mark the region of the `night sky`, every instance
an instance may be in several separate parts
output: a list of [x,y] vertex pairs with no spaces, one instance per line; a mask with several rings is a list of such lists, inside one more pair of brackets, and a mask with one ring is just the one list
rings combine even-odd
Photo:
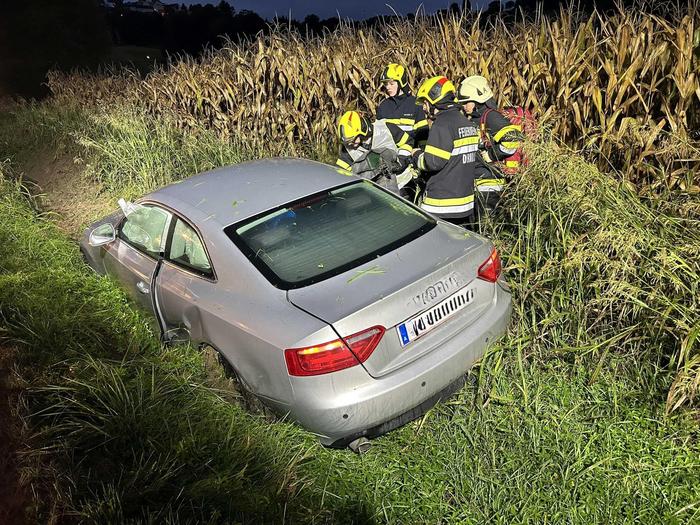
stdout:
[[[292,19],[302,20],[307,14],[316,14],[322,19],[337,16],[339,12],[341,18],[362,19],[377,15],[387,15],[392,14],[392,10],[386,4],[390,4],[398,14],[415,13],[421,4],[427,13],[432,13],[439,9],[447,8],[452,2],[448,0],[426,0],[422,2],[415,0],[394,0],[390,1],[374,0],[347,0],[343,2],[328,0],[269,0],[265,1],[245,0],[228,0],[234,9],[255,11],[264,18],[271,19],[276,15],[287,16],[291,8]],[[210,3],[217,4],[219,0],[162,0],[166,3],[174,3],[197,4]],[[472,6],[477,7],[488,3],[488,0],[472,0]]]

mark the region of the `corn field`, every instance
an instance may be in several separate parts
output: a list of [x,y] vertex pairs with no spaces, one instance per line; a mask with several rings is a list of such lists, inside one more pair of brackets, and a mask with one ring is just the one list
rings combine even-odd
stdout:
[[372,114],[381,98],[378,76],[386,63],[397,62],[408,65],[410,85],[415,89],[422,78],[443,73],[457,82],[467,75],[480,74],[489,79],[501,105],[526,105],[564,142],[586,152],[603,170],[618,169],[632,182],[693,191],[700,190],[700,28],[698,4],[690,5],[664,17],[628,9],[606,17],[596,12],[582,17],[565,8],[556,17],[509,23],[499,18],[486,23],[478,18],[438,16],[392,21],[375,30],[343,26],[335,32],[311,40],[277,27],[256,41],[229,45],[207,53],[200,59],[182,58],[142,79],[128,73],[111,74],[96,78],[78,74],[69,75],[51,74],[49,84],[55,96],[83,104],[112,103],[116,97],[141,101],[152,114],[171,113],[183,128],[204,124],[236,142],[271,153],[303,154],[329,152],[334,141],[336,119],[347,109],[356,108]]

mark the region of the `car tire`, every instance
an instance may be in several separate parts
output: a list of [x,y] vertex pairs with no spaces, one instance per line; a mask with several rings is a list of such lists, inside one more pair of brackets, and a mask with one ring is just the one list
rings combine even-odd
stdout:
[[202,350],[205,354],[205,363],[210,363],[214,357],[229,384],[228,390],[232,390],[237,400],[242,407],[251,413],[261,415],[269,419],[275,419],[274,414],[251,390],[249,386],[237,372],[235,368],[222,353],[210,345],[203,345]]

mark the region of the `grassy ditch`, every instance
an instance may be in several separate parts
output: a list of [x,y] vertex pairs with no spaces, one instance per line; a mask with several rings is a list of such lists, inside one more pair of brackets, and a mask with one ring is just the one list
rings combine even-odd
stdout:
[[[500,218],[484,230],[500,243],[522,307],[520,337],[526,337],[529,353],[587,356],[597,370],[611,352],[635,356],[677,373],[668,398],[669,408],[693,403],[700,390],[700,351],[693,334],[700,332],[700,222],[697,215],[682,213],[700,206],[700,197],[687,194],[642,200],[631,186],[597,170],[566,148],[546,140],[532,146],[532,163],[527,175],[510,185]],[[218,139],[212,132],[200,128],[190,133],[181,132],[170,118],[153,119],[135,106],[121,106],[105,111],[70,110],[56,105],[28,106],[15,113],[12,129],[38,129],[29,144],[47,143],[84,159],[87,174],[100,189],[113,196],[138,197],[156,188],[214,167],[265,155],[264,151],[240,148]],[[8,149],[21,159],[27,146],[9,142]],[[67,126],[57,125],[65,119]]]
[[[20,346],[19,366],[30,385],[24,398],[27,423],[33,431],[32,449],[50,457],[57,476],[58,513],[88,523],[370,522],[413,523],[692,523],[700,518],[700,450],[697,420],[688,409],[667,415],[666,394],[693,353],[688,341],[697,318],[697,238],[692,220],[662,213],[567,151],[550,144],[538,150],[528,175],[512,187],[504,218],[491,228],[502,250],[515,300],[516,318],[510,332],[474,370],[478,381],[419,420],[377,440],[365,457],[321,448],[308,433],[289,423],[265,421],[240,409],[228,392],[212,388],[201,354],[190,348],[161,349],[144,320],[110,281],[96,277],[81,263],[76,245],[35,209],[21,186],[4,177],[0,188],[0,312],[4,338]],[[206,163],[246,156],[229,147],[193,141],[189,153],[178,152],[183,136],[151,131],[167,123],[137,118],[127,126],[95,125],[132,117],[122,111],[109,115],[80,114],[71,127],[47,131],[53,143],[81,154],[92,175],[109,193],[140,192],[206,167]],[[32,142],[15,145],[1,132],[0,143],[17,159],[28,157]],[[30,117],[17,114],[11,118],[56,122],[46,106]],[[36,515],[43,521],[52,509],[39,506]],[[221,158],[210,158],[215,148],[222,148]]]

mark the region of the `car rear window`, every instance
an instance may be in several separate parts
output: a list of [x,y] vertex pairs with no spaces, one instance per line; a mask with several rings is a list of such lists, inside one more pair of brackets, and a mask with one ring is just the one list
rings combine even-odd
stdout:
[[420,236],[435,226],[435,220],[420,210],[393,195],[365,181],[358,181],[345,186],[307,197],[226,228],[225,232],[274,285],[284,289],[299,288],[325,279],[351,269],[392,250]]

